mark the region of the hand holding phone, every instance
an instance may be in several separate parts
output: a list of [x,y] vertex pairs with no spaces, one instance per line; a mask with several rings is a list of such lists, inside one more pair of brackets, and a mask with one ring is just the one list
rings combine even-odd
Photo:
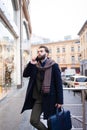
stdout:
[[37,55],[36,59],[37,63],[39,61],[38,57]]
[[35,58],[32,58],[31,62],[32,64],[36,64],[38,61],[38,57],[33,57]]

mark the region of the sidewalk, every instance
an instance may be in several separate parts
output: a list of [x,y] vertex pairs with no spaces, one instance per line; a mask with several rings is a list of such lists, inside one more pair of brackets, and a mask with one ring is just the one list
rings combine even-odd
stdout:
[[11,90],[4,100],[0,101],[0,130],[30,130],[32,128],[30,124],[29,126],[29,119],[30,111],[27,111],[22,114],[20,114],[24,101],[25,94],[27,86],[27,83],[24,83],[24,86],[20,89],[18,89],[15,87]]

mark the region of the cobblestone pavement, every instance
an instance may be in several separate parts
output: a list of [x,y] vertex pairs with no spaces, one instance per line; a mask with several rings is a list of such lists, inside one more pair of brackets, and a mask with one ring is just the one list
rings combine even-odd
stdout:
[[[22,106],[23,106],[24,99],[27,86],[27,79],[24,83],[24,86],[20,89],[18,89],[14,87],[13,88],[12,90],[4,100],[0,101],[0,130],[34,130],[34,128],[30,125],[29,120],[31,111],[26,111],[22,114],[20,114]],[[64,94],[64,104],[68,103],[72,103],[71,102],[78,104],[76,103],[81,103],[81,100],[80,96],[76,94],[75,96],[74,96],[72,91],[66,91],[65,89]],[[81,108],[82,107],[77,107],[73,106],[75,107],[66,106],[64,105],[65,109],[69,109],[73,115],[77,114],[78,115],[82,115]],[[75,120],[73,120],[73,124],[75,127],[79,127],[80,126],[81,128],[81,123],[79,123]],[[86,118],[87,116],[87,101],[86,103]],[[46,124],[46,121],[43,122]]]

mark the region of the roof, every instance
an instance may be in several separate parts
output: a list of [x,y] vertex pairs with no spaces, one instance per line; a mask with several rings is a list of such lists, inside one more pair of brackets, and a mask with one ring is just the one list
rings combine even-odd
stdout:
[[79,35],[80,35],[84,28],[87,27],[87,19],[84,24],[80,30],[78,34]]

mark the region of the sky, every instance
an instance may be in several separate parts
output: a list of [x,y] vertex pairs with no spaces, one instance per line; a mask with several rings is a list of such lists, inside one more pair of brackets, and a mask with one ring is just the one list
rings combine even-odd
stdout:
[[78,37],[78,33],[83,25],[87,19],[87,0],[30,0],[30,14],[32,30],[32,33],[38,36],[50,39],[51,40],[55,40],[53,41],[60,40],[64,40],[64,37],[70,35],[72,39],[76,38]]

